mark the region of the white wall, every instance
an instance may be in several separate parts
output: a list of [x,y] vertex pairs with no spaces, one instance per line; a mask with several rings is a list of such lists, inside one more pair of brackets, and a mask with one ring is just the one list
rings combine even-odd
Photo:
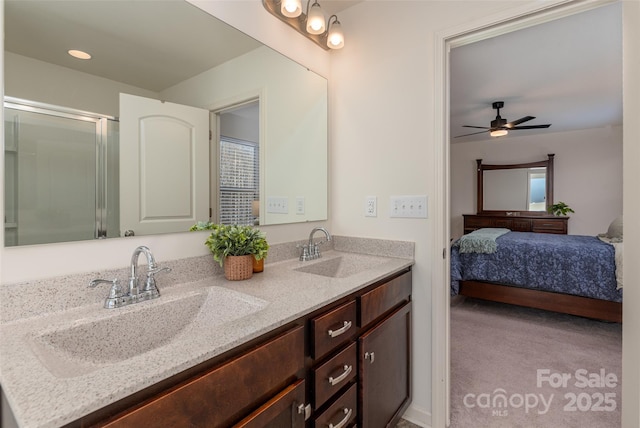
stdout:
[[157,93],[136,87],[56,65],[5,51],[5,67],[4,71],[5,95],[99,114],[119,117],[119,92],[153,98],[159,98]]
[[454,238],[462,235],[463,224],[462,214],[476,214],[476,159],[483,159],[484,163],[492,164],[532,162],[546,160],[549,153],[554,153],[554,202],[563,201],[577,212],[570,214],[568,234],[595,235],[606,232],[611,221],[622,214],[622,127],[613,127],[567,132],[548,133],[529,136],[496,139],[483,141],[452,144],[450,149],[451,169],[451,222],[452,234]]
[[[333,231],[339,234],[415,241],[416,247],[413,287],[413,403],[407,415],[413,420],[426,425],[431,423],[431,296],[432,260],[441,254],[432,254],[433,239],[431,219],[393,219],[389,217],[391,195],[424,194],[430,196],[429,211],[434,213],[437,208],[432,203],[437,181],[434,175],[436,144],[434,137],[434,106],[434,32],[522,3],[469,1],[364,1],[340,14],[340,20],[345,30],[345,48],[332,54],[330,121],[332,125],[332,152],[330,160],[334,185],[331,189]],[[378,196],[378,214],[376,218],[364,217],[364,201],[366,196]]]

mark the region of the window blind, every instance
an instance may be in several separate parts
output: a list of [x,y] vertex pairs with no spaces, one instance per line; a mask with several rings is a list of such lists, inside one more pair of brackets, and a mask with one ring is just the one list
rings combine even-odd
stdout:
[[220,145],[220,163],[219,167],[220,175],[219,179],[220,187],[220,223],[225,224],[252,225],[256,224],[257,218],[252,211],[253,201],[259,201],[259,147],[257,143],[221,136]]

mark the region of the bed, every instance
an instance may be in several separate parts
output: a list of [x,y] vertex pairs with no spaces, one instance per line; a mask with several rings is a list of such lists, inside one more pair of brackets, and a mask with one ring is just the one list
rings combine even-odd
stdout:
[[451,249],[451,295],[460,295],[513,304],[615,322],[622,322],[622,290],[616,280],[615,247],[594,236],[567,235],[506,231],[495,237],[495,252],[465,252],[469,249],[460,247],[462,238],[453,243]]

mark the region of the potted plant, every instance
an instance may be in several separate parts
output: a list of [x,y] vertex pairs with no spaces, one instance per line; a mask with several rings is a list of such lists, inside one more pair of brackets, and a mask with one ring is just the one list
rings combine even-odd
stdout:
[[548,208],[548,212],[556,216],[564,216],[568,214],[566,213],[574,213],[576,212],[565,203],[561,201],[557,203],[552,205]]
[[[249,226],[214,224],[210,222],[199,222],[190,228],[191,231],[206,230],[212,230],[205,243],[216,261],[224,268],[225,276],[228,280],[241,280],[251,278],[254,271],[254,264],[262,265],[254,262],[263,260],[267,254],[269,246],[263,232],[256,228]],[[256,266],[256,271],[261,271],[260,266]]]

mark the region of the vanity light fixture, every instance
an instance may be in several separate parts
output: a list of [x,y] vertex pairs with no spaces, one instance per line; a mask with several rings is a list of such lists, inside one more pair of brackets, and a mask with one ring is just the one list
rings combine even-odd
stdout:
[[268,12],[275,16],[324,49],[341,49],[344,45],[344,34],[340,23],[336,15],[332,15],[327,21],[320,5],[317,0],[308,0],[306,8],[306,14],[302,12],[302,5],[301,0],[262,0],[263,5]]
[[508,134],[508,131],[503,129],[499,129],[497,130],[491,131],[490,134],[491,137],[499,137],[504,136]]
[[68,50],[68,54],[75,58],[84,60],[88,60],[92,58],[92,56],[88,53],[80,50],[76,50],[72,49]]

